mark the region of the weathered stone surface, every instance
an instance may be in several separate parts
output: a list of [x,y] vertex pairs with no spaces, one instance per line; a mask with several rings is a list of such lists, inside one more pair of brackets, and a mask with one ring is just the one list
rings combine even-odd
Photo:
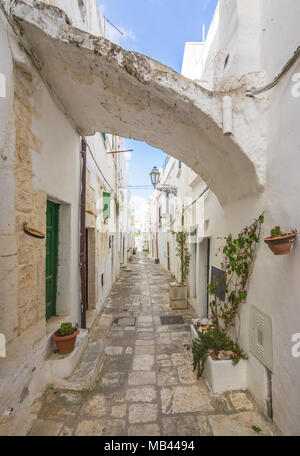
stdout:
[[158,409],[156,404],[150,404],[146,403],[148,404],[134,404],[129,406],[129,422],[130,424],[137,423],[144,423],[156,421],[158,416]]
[[210,402],[207,392],[204,387],[197,385],[193,385],[189,386],[177,386],[165,388],[162,388],[161,393],[162,411],[166,414],[197,412],[212,411],[213,409]]
[[147,346],[154,345],[154,339],[146,339],[148,340],[141,339],[137,339],[135,343],[136,346]]
[[161,367],[168,367],[172,366],[172,364],[170,356],[166,354],[161,354],[156,357],[156,363]]
[[81,413],[81,415],[87,415],[97,417],[102,417],[108,414],[109,412],[109,402],[105,396],[105,395],[101,394],[97,394],[89,399],[86,405],[82,408]]
[[75,430],[71,427],[67,426],[63,426],[63,427],[60,432],[59,435],[62,436],[72,436],[74,431]]
[[198,428],[200,437],[201,436],[208,436],[213,435],[212,432],[212,430],[209,423],[208,418],[207,416],[197,416]]
[[183,365],[185,366],[180,366],[177,368],[178,374],[179,379],[181,383],[186,384],[193,384],[198,382],[196,372],[193,372],[192,368],[191,370],[191,365]]
[[126,415],[127,405],[128,404],[122,404],[120,405],[116,405],[112,407],[112,409],[111,413],[112,417],[118,418],[122,418]]
[[154,387],[148,386],[143,386],[145,387],[137,388],[128,388],[127,393],[126,400],[130,402],[151,402],[155,400],[156,398],[156,391]]
[[123,350],[123,347],[113,346],[109,346],[105,348],[105,353],[109,355],[121,355]]
[[138,323],[152,323],[153,319],[153,317],[151,316],[140,316],[138,319]]
[[139,346],[139,345],[135,347],[135,354],[137,355],[150,354],[154,354],[155,350],[155,349],[154,345],[144,346]]
[[34,422],[34,423],[29,433],[30,436],[55,436],[59,435],[59,433],[63,426],[63,423],[49,420],[43,420],[39,419]]
[[124,434],[124,429],[125,425],[124,421],[120,420],[93,420],[83,420],[79,422],[74,435],[81,436],[120,436]]
[[258,435],[258,433],[253,430],[252,427],[253,425],[262,430],[259,435],[275,435],[271,425],[258,413],[253,411],[254,412],[245,412],[237,414],[227,415],[213,415],[208,417],[208,419],[214,435],[217,436],[253,436]]
[[115,387],[121,386],[122,384],[125,380],[125,374],[118,372],[114,372],[112,373],[108,373],[102,376],[101,378],[101,382],[104,386]]
[[156,373],[152,371],[148,372],[144,372],[138,371],[139,372],[134,372],[129,374],[128,384],[131,385],[144,385],[155,384],[156,382]]
[[156,424],[136,424],[128,427],[128,436],[160,436],[160,430],[158,425]]
[[178,384],[179,382],[176,369],[174,368],[165,367],[163,368],[159,368],[158,375],[158,384],[159,386],[170,385]]
[[252,401],[247,397],[246,393],[242,392],[232,392],[230,395],[230,399],[232,403],[234,408],[238,411],[242,411],[246,410],[247,411],[253,410],[254,406]]
[[139,371],[143,371],[152,370],[152,369],[154,365],[154,357],[151,355],[137,355],[134,357],[133,364],[133,370]]
[[[132,355],[133,351],[133,348],[129,346],[127,348],[126,346],[125,353],[127,355]],[[138,354],[137,352],[136,354]]]
[[180,366],[186,364],[187,364],[191,365],[192,361],[192,359],[186,350],[186,352],[184,353],[172,353],[171,356],[172,362],[174,366]]
[[[110,436],[129,435],[201,436],[212,435],[256,434],[251,428],[252,424],[261,427],[265,433],[273,431],[265,419],[255,412],[255,408],[249,392],[230,392],[217,396],[211,396],[203,381],[196,378],[196,374],[193,370],[191,352],[186,350],[182,342],[186,336],[186,329],[184,325],[176,325],[156,326],[154,319],[149,327],[143,327],[136,331],[127,331],[111,326],[105,344],[105,359],[97,382],[91,392],[49,389],[33,408],[38,415],[35,432],[43,435],[44,423],[57,423],[44,432],[62,435],[106,435]],[[132,289],[130,280],[134,281],[134,277],[125,279],[127,287],[123,287],[108,300],[110,319],[120,316],[120,297],[126,292],[127,300],[130,293],[139,293],[137,288]],[[139,338],[141,334],[151,334],[168,336],[173,339],[171,343],[161,344],[158,337],[148,340]],[[157,265],[152,265],[150,261],[142,265],[137,267],[157,271]],[[168,315],[162,300],[158,300],[162,315]],[[148,278],[144,278],[140,288],[146,290]],[[165,281],[165,275],[161,275],[158,283]],[[168,288],[161,293],[168,295]],[[125,273],[120,274],[120,283]],[[134,268],[137,264],[133,263],[130,267]],[[113,293],[118,284],[112,288]],[[179,337],[173,336],[178,332]]]
[[168,436],[196,436],[200,435],[199,424],[196,416],[190,415],[184,415],[182,416],[171,417],[167,416],[162,418],[163,435]]

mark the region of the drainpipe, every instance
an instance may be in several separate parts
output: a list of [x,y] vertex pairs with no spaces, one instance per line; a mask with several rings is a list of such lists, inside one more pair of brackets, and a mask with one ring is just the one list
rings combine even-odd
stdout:
[[273,419],[273,414],[272,387],[272,372],[267,368],[266,367],[267,377],[267,397],[266,401],[267,409],[267,413],[269,418]]
[[223,103],[223,134],[226,135],[231,135],[232,133],[232,100],[230,96],[224,96],[222,101]]
[[80,266],[81,288],[81,328],[86,330],[86,238],[85,234],[86,224],[85,218],[86,202],[86,143],[84,139],[82,139],[81,148],[82,165],[81,186],[80,216]]
[[155,264],[159,264],[159,260],[158,243],[158,238],[159,220],[159,197],[157,194],[156,199],[156,253]]

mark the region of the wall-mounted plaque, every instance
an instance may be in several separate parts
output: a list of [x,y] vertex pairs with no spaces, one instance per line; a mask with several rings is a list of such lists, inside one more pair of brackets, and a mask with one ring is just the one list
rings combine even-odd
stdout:
[[225,301],[225,296],[226,278],[226,272],[213,266],[211,268],[211,285],[216,285],[216,296],[223,301]]

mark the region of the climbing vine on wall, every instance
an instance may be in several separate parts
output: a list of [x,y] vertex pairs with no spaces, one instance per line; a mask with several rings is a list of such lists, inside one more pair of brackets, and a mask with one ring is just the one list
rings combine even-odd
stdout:
[[183,231],[174,232],[177,246],[176,247],[176,254],[179,258],[180,260],[181,282],[185,282],[188,276],[189,270],[190,260],[190,256],[187,245],[186,241],[188,235],[186,231],[182,230]]
[[261,227],[264,221],[264,217],[262,213],[250,226],[246,226],[235,238],[231,235],[227,236],[225,245],[222,250],[224,257],[221,266],[225,273],[226,280],[225,289],[225,297],[224,301],[218,297],[216,291],[218,283],[208,285],[209,294],[214,297],[210,304],[213,322],[216,328],[224,330],[227,334],[230,328],[235,328],[236,343],[239,338],[240,328],[240,321],[238,332],[236,330],[236,318],[239,318],[239,305],[246,301],[250,276],[252,271],[255,258],[255,251],[260,239]]

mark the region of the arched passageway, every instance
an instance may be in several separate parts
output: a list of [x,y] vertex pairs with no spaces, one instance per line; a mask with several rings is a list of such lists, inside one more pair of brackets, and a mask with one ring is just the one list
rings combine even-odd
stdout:
[[70,26],[64,13],[55,7],[40,3],[33,5],[27,1],[19,1],[12,7],[12,15],[20,26],[24,37],[24,44],[34,57],[39,70],[59,104],[81,134],[91,135],[98,130],[144,141],[183,161],[206,181],[222,204],[248,196],[260,190],[262,175],[260,164],[256,166],[245,147],[238,144],[237,136],[229,137],[223,135],[222,128],[221,95],[210,92],[166,66],[143,55],[133,52],[129,52],[101,37],[97,37]]

